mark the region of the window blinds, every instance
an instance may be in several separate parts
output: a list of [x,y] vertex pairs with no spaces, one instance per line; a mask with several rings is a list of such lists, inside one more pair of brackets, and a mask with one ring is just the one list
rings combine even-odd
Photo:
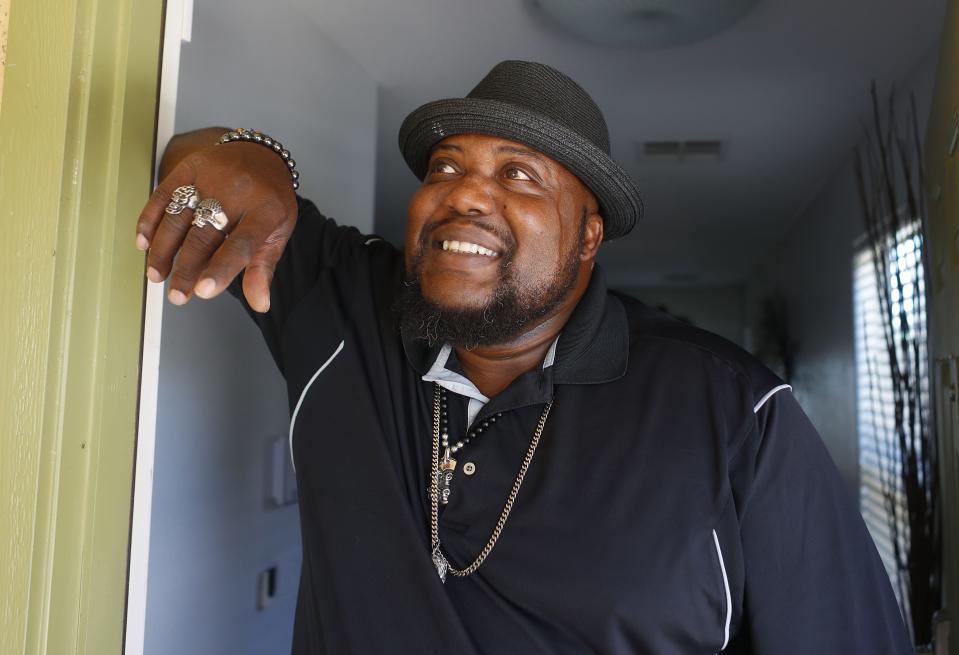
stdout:
[[[886,250],[892,321],[884,320],[873,250],[868,246],[855,255],[853,270],[859,462],[860,468],[860,498],[861,512],[874,540],[902,604],[908,601],[904,576],[900,578],[894,553],[896,540],[902,550],[908,546],[908,526],[906,522],[906,502],[901,483],[900,445],[895,430],[895,404],[886,329],[890,331],[901,362],[905,356],[899,343],[905,329],[908,337],[919,337],[920,349],[919,358],[921,387],[918,394],[923,416],[928,416],[928,386],[926,344],[925,294],[918,223],[913,223],[899,230],[896,244]],[[895,504],[896,530],[891,529],[889,519]],[[898,273],[902,289],[900,293],[894,276]],[[901,309],[907,320],[899,318]],[[915,357],[909,352],[910,362]]]

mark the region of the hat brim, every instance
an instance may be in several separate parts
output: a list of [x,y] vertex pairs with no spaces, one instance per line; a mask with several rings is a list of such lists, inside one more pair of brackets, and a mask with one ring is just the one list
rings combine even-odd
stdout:
[[630,177],[606,152],[572,130],[537,112],[501,101],[478,98],[457,98],[434,101],[419,107],[404,120],[399,133],[399,145],[405,161],[416,176],[422,180],[425,175],[433,146],[443,139],[456,134],[475,133],[501,137],[523,143],[555,159],[581,180],[596,196],[604,223],[604,240],[610,240],[627,234],[642,216],[644,209],[642,198]]

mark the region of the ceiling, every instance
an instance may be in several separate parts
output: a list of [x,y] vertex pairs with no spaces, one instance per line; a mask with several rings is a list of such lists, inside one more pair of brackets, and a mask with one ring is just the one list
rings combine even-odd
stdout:
[[[608,118],[614,157],[630,172],[646,199],[646,218],[629,237],[604,245],[602,258],[615,284],[703,286],[743,282],[760,254],[772,248],[826,180],[843,162],[860,136],[860,119],[868,115],[868,87],[874,77],[885,90],[893,82],[906,80],[919,66],[931,66],[944,12],[945,0],[761,0],[755,9],[726,31],[695,44],[659,50],[600,47],[575,40],[541,17],[531,0],[295,0],[320,31],[350,53],[380,85],[377,179],[377,230],[396,240],[402,234],[407,202],[417,182],[402,162],[396,143],[397,129],[408,111],[431,99],[464,95],[495,63],[504,59],[529,59],[551,64],[580,82],[593,96]],[[720,138],[728,143],[723,161],[643,163],[636,155],[636,142],[655,139],[707,139]]]

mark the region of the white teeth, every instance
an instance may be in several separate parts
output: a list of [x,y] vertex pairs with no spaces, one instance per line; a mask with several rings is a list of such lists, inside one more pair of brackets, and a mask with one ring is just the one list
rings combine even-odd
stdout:
[[443,250],[461,253],[474,254],[478,254],[490,257],[497,257],[496,252],[474,243],[466,242],[462,242],[455,240],[444,240],[442,243]]

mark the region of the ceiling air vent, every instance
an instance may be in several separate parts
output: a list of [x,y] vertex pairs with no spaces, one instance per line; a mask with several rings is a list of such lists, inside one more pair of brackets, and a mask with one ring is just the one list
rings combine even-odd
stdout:
[[650,140],[636,143],[637,158],[641,161],[720,161],[724,159],[726,148],[725,142],[717,139],[693,139],[689,140]]

